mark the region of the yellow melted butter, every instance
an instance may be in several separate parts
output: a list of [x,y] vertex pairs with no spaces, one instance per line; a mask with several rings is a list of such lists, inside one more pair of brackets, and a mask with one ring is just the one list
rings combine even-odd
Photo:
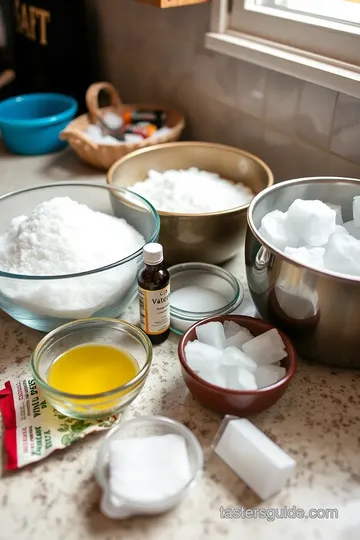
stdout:
[[85,344],[70,349],[58,357],[49,368],[48,375],[48,381],[49,385],[58,390],[68,393],[82,395],[93,395],[110,391],[125,384],[134,378],[139,371],[139,365],[133,356],[128,352],[110,345],[94,344]]

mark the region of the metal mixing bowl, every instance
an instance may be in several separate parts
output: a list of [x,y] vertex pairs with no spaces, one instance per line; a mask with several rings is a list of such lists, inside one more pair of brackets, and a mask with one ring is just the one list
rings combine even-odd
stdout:
[[[145,180],[150,169],[161,171],[172,169],[186,169],[194,167],[215,173],[234,182],[241,182],[250,188],[256,194],[273,184],[273,174],[265,163],[255,156],[242,150],[218,144],[198,142],[182,142],[158,145],[133,152],[116,162],[108,171],[107,182],[116,187],[130,187],[137,182]],[[161,223],[160,242],[164,247],[165,258],[168,265],[191,261],[219,264],[233,257],[238,251],[246,224],[246,215],[249,204],[229,210],[202,214],[194,214],[159,212]]]
[[247,278],[250,292],[256,307],[263,318],[285,331],[293,340],[300,354],[306,358],[329,365],[343,367],[360,368],[360,277],[348,277],[328,271],[316,270],[291,260],[280,251],[271,247],[258,232],[262,217],[269,212],[276,209],[286,211],[295,199],[313,200],[318,199],[324,202],[341,205],[344,222],[352,219],[352,198],[360,194],[360,180],[347,178],[325,177],[314,177],[287,181],[269,188],[261,193],[251,202],[248,213],[248,225],[245,252]]

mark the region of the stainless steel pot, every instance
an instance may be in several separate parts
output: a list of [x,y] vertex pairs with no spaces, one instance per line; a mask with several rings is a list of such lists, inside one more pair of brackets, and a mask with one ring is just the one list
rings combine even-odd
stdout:
[[293,261],[278,250],[271,247],[258,233],[262,217],[269,212],[276,209],[286,211],[291,203],[298,198],[309,200],[319,199],[324,202],[341,205],[344,222],[352,219],[352,198],[360,193],[360,180],[348,178],[324,177],[313,177],[287,181],[268,188],[258,194],[251,203],[248,212],[248,224],[245,253],[247,279],[252,298],[258,311],[263,318],[285,331],[293,340],[300,355],[311,360],[334,366],[353,368],[360,368],[360,277],[344,277],[339,274],[315,270]]

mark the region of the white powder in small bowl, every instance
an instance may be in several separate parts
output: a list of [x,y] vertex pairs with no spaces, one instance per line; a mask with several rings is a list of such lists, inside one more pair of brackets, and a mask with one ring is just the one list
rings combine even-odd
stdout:
[[162,172],[149,170],[147,179],[132,185],[130,189],[147,199],[159,211],[179,213],[206,213],[227,210],[247,204],[253,199],[254,195],[252,191],[242,183],[234,183],[221,177],[217,174],[195,168],[190,168],[186,170],[169,170]]
[[[85,205],[77,203],[68,197],[58,197],[42,203],[36,207],[29,217],[20,216],[13,219],[7,232],[0,237],[0,270],[8,273],[29,276],[60,276],[93,270],[116,262],[134,253],[146,243],[144,237],[123,219],[94,211]],[[123,265],[98,273],[83,276],[53,280],[33,280],[0,278],[0,293],[18,305],[38,314],[62,318],[75,318],[88,317],[106,306],[114,304],[131,292],[137,271],[137,261],[131,261]]]

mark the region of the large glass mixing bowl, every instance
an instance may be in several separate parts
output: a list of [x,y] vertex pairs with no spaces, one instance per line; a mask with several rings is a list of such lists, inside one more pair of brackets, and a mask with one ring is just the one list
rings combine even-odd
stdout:
[[[96,268],[76,274],[43,276],[18,274],[0,271],[0,307],[13,318],[25,325],[41,331],[47,332],[71,320],[90,317],[119,317],[135,297],[137,290],[136,278],[142,259],[142,244],[137,250],[121,260],[115,260],[110,264]],[[1,249],[1,237],[8,229],[13,218],[22,215],[29,216],[36,206],[55,197],[68,197],[97,211],[124,219],[144,237],[144,243],[153,242],[158,239],[160,224],[159,216],[151,204],[138,195],[125,189],[77,182],[73,183],[61,183],[38,186],[10,193],[0,197],[0,251]],[[92,250],[91,237],[85,249]]]

